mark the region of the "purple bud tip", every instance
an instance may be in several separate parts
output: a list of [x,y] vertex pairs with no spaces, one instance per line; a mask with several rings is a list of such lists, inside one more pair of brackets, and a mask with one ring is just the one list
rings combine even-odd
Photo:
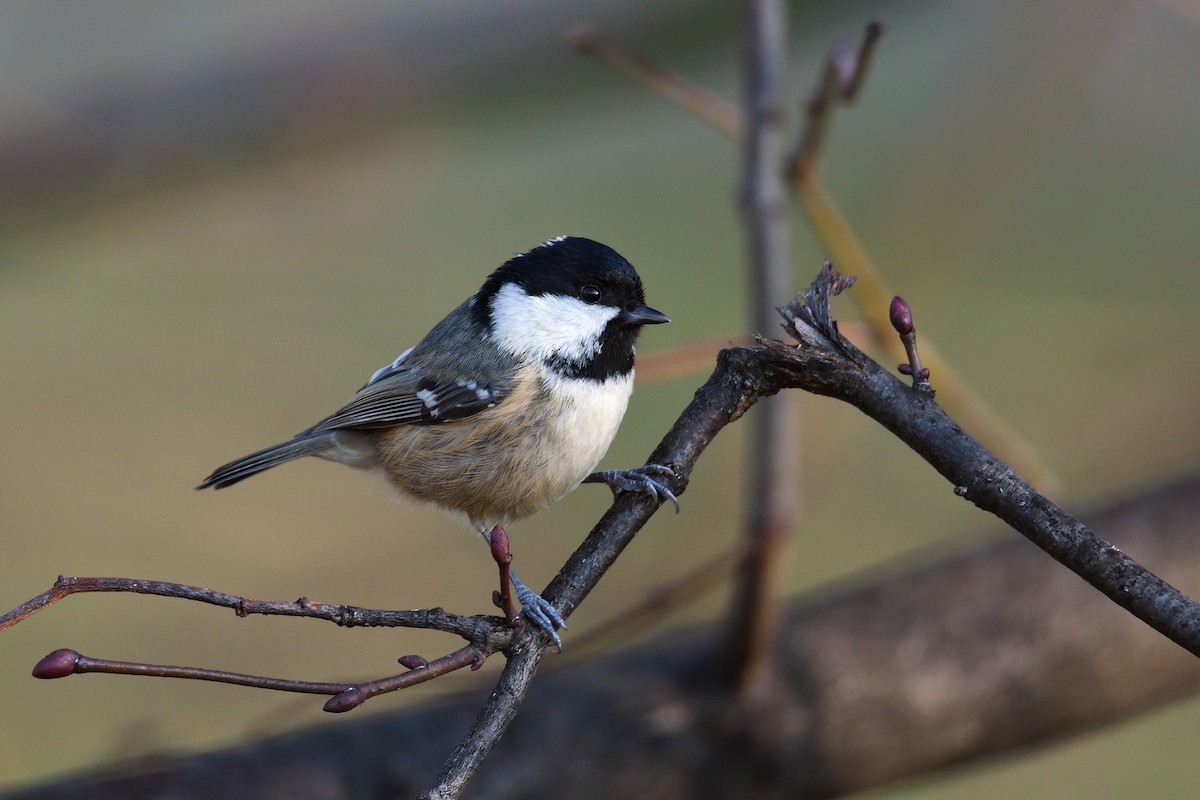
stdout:
[[494,606],[499,609],[503,609],[503,602],[501,593],[497,590],[493,590],[492,595],[492,601]]
[[32,675],[40,679],[49,679],[65,677],[74,673],[78,661],[81,656],[78,652],[70,649],[63,648],[55,651],[42,658],[33,668]]
[[506,563],[511,557],[510,546],[509,539],[505,530],[502,526],[495,526],[491,531],[488,538],[493,558],[499,563]]
[[923,367],[918,375],[919,380],[923,381],[927,381],[930,376],[930,369],[927,367]]
[[428,667],[428,661],[419,655],[413,654],[402,656],[398,659],[398,663],[408,669],[415,669]]
[[899,364],[897,368],[899,372],[905,375],[912,375],[912,366],[907,363],[903,363]]
[[352,710],[362,704],[367,698],[359,688],[351,688],[331,697],[323,706],[324,711],[332,713],[341,713]]
[[912,318],[911,310],[907,302],[901,296],[895,296],[892,300],[890,305],[889,314],[891,323],[897,332],[903,336],[913,333],[914,329]]

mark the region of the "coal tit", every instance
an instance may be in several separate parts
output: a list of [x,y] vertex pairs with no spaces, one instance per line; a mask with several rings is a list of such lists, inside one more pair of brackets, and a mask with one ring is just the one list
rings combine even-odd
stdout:
[[[379,474],[404,496],[436,505],[464,521],[490,541],[492,528],[529,516],[564,496],[588,477],[608,449],[626,409],[634,381],[635,342],[643,325],[669,322],[666,316],[645,304],[642,281],[630,263],[611,248],[583,237],[561,236],[510,259],[490,275],[478,292],[454,309],[418,343],[372,375],[369,381],[340,409],[288,441],[240,458],[218,468],[196,488],[223,488],[262,471],[303,456],[315,456]],[[617,491],[644,490],[675,503],[674,495],[654,477],[663,467],[595,473]],[[564,624],[556,609],[511,575],[526,616],[559,642],[555,628]]]

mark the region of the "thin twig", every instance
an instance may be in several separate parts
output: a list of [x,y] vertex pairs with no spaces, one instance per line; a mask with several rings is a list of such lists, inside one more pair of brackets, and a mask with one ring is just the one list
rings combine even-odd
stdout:
[[303,597],[296,601],[269,601],[253,600],[201,587],[165,582],[123,578],[74,578],[60,576],[52,587],[0,617],[0,632],[71,594],[103,592],[127,592],[185,599],[233,609],[241,617],[256,614],[305,617],[330,621],[344,627],[400,627],[428,629],[457,634],[469,642],[464,648],[431,661],[407,655],[401,662],[409,667],[408,672],[359,684],[301,681],[188,666],[163,665],[92,658],[66,648],[49,653],[34,666],[33,676],[46,679],[93,672],[210,681],[278,691],[333,695],[324,708],[332,713],[351,710],[369,698],[415,685],[466,666],[477,670],[489,655],[512,646],[512,627],[495,617],[452,615],[440,609],[401,611],[367,609],[354,606],[314,603]]
[[96,673],[133,675],[209,681],[264,689],[299,693],[336,695],[353,686],[348,682],[337,683],[301,681],[275,678],[186,666],[163,665],[92,658],[66,648],[54,651],[39,661],[32,671],[35,678],[46,679],[62,678],[72,674]]
[[866,75],[875,45],[883,32],[882,24],[873,20],[866,27],[856,50],[843,42],[836,45],[828,53],[821,79],[805,104],[805,123],[798,147],[790,161],[788,170],[793,182],[804,180],[815,165],[832,119],[832,110],[835,105],[846,105],[854,101]]
[[399,627],[434,630],[454,634],[470,642],[479,644],[491,641],[493,651],[508,643],[493,641],[507,627],[495,617],[453,615],[439,608],[424,610],[377,610],[348,605],[319,603],[303,598],[293,601],[255,600],[202,587],[160,581],[113,577],[70,577],[60,576],[51,588],[0,616],[0,632],[68,596],[82,593],[125,592],[179,598],[233,609],[240,618],[253,614],[301,617],[330,621],[342,627]]
[[567,33],[568,40],[583,53],[595,56],[629,75],[641,83],[702,119],[735,140],[743,136],[745,125],[742,111],[718,95],[672,71],[664,69],[646,58],[627,49],[588,26],[578,26]]
[[73,674],[103,673],[209,681],[261,689],[299,693],[332,695],[323,710],[338,713],[354,709],[371,697],[400,690],[466,667],[476,670],[484,663],[487,655],[474,645],[468,645],[452,653],[432,661],[410,656],[400,659],[406,664],[412,664],[406,672],[389,677],[358,684],[351,682],[313,682],[269,677],[187,666],[163,665],[92,658],[69,649],[58,649],[40,660],[33,670],[34,677],[45,679],[63,678]]
[[480,669],[488,655],[474,645],[468,645],[451,653],[431,661],[419,659],[419,665],[415,665],[406,672],[389,677],[346,687],[324,704],[324,711],[338,713],[351,710],[372,697],[410,687],[463,668]]
[[503,526],[495,525],[488,535],[488,540],[490,552],[498,568],[499,588],[493,595],[493,602],[501,611],[510,624],[520,624],[520,614],[513,597],[513,590],[510,570],[512,559],[509,539],[506,531]]

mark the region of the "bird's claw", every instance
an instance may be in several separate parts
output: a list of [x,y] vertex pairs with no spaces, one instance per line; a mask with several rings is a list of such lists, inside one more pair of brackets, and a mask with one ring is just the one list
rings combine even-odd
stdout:
[[680,508],[678,497],[662,482],[656,478],[674,478],[678,476],[670,466],[656,464],[649,464],[645,466],[621,470],[617,469],[600,471],[588,477],[588,482],[602,482],[609,486],[615,494],[626,492],[637,492],[647,494],[655,498],[660,503],[670,501],[678,514]]
[[550,637],[558,650],[562,652],[562,641],[556,629],[568,627],[566,622],[554,606],[519,580],[514,572],[510,569],[509,576],[522,607],[522,613],[531,623]]

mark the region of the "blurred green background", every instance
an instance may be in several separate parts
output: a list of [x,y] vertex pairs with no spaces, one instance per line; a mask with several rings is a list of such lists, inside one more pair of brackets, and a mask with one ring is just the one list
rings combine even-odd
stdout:
[[[486,612],[495,570],[479,540],[433,511],[398,506],[356,473],[312,459],[215,495],[190,489],[218,463],[285,438],[338,406],[370,373],[416,340],[507,256],[563,232],[611,243],[640,269],[652,303],[675,321],[645,333],[643,353],[707,337],[745,336],[741,235],[735,207],[740,153],[719,134],[564,44],[563,31],[583,20],[732,98],[737,98],[740,34],[737,4],[710,2],[382,2],[257,1],[50,3],[27,0],[0,4],[0,605],[9,608],[48,587],[56,575],[120,575],[197,583],[255,597]],[[877,17],[888,27],[857,108],[838,115],[826,155],[826,181],[892,283],[914,306],[918,326],[1065,480],[1061,501],[1079,510],[1194,466],[1198,459],[1200,295],[1196,225],[1200,191],[1200,5],[1193,2],[830,2],[792,4],[793,95],[803,98],[829,45]],[[97,656],[331,680],[386,675],[403,652],[439,653],[445,641],[408,632],[345,630],[311,622],[253,618],[155,597],[95,596],[70,599],[0,636],[0,788],[114,759],[204,748],[329,720],[316,700],[229,687],[102,676],[41,683],[26,676],[38,657],[63,645]],[[789,568],[792,589],[811,589],[870,567],[1003,534],[896,440],[834,401],[801,397],[804,519]],[[1200,780],[1197,700],[1046,750],[872,794],[875,798],[1193,796]],[[734,425],[701,460],[679,515],[658,514],[571,623],[573,636],[728,545],[738,530],[743,430]],[[511,532],[523,577],[542,586],[609,502],[606,490],[588,486]],[[641,385],[605,466],[640,464],[705,376]],[[825,255],[796,215],[795,285],[807,282]],[[663,624],[718,618],[726,598],[716,595]],[[378,710],[464,685],[451,678],[377,703]],[[919,525],[897,508],[915,501],[924,509]]]

